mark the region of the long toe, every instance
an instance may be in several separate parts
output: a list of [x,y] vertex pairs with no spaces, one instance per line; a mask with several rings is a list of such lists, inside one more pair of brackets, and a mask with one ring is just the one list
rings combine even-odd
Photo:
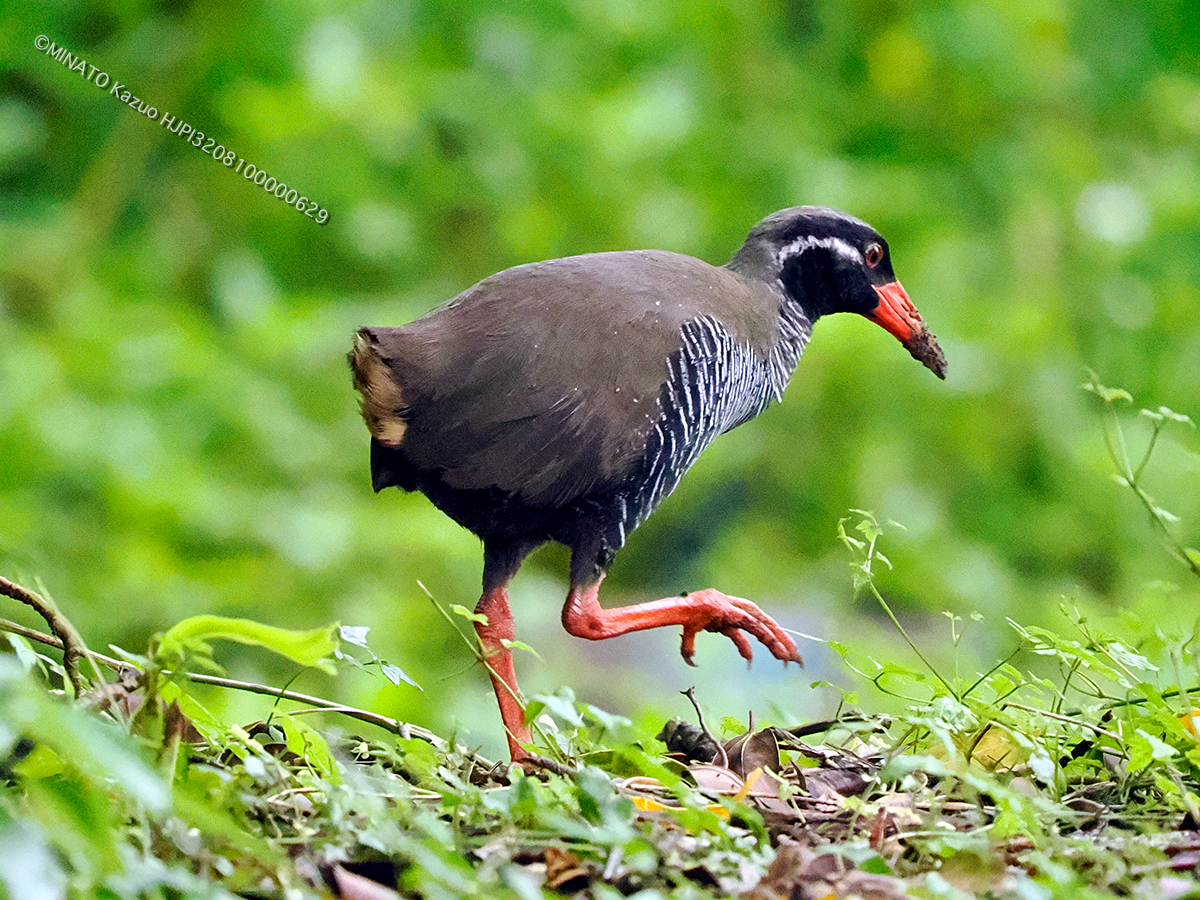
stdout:
[[740,655],[746,660],[749,666],[753,661],[753,650],[751,645],[745,634],[741,629],[732,626],[724,629],[720,632],[726,635],[736,646]]
[[740,654],[749,662],[753,657],[747,634],[751,635],[761,643],[780,661],[802,663],[799,652],[794,642],[780,626],[758,606],[749,600],[724,594],[716,590],[706,589],[689,595],[688,599],[695,603],[696,617],[693,624],[700,628],[724,634],[734,642]]
[[697,666],[694,661],[695,647],[695,639],[698,629],[685,625],[683,629],[680,652],[683,659],[690,666]]
[[786,663],[790,662],[803,663],[795,642],[773,619],[754,603],[743,598],[727,597],[731,603],[750,616],[753,625],[748,629],[764,644],[776,658]]

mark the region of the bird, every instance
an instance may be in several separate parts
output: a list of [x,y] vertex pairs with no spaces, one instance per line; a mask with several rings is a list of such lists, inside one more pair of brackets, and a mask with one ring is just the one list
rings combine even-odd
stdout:
[[755,603],[710,588],[620,608],[602,608],[597,595],[603,578],[632,531],[658,507],[713,438],[752,419],[782,396],[821,315],[853,312],[882,326],[939,378],[945,378],[946,357],[894,274],[888,243],[875,229],[849,214],[825,207],[801,206],[775,212],[757,223],[727,265],[715,266],[688,255],[656,250],[600,252],[519,265],[494,274],[403,327],[360,327],[348,357],[369,436],[372,488],[422,492],[440,511],[482,539],[482,593],[473,618],[514,764],[534,758],[510,649],[516,633],[507,588],[529,553],[547,542],[558,542],[570,550],[569,588],[561,618],[568,634],[593,641],[666,625],[682,627],[681,655],[691,665],[699,631],[724,633],[749,663],[752,636],[780,661],[803,663],[794,639]]

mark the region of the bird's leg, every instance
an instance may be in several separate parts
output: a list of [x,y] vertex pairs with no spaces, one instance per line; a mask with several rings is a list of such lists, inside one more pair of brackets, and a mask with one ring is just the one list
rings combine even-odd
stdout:
[[600,640],[629,632],[679,624],[683,629],[681,653],[685,661],[692,665],[695,637],[699,631],[712,631],[724,634],[734,642],[741,656],[749,662],[753,654],[747,635],[755,637],[777,658],[785,662],[802,663],[796,644],[777,623],[754,603],[709,589],[616,609],[603,609],[598,601],[599,579],[582,584],[573,584],[563,609],[562,618],[564,628],[572,635],[591,640]]
[[475,610],[483,619],[474,623],[499,707],[512,760],[519,763],[530,759],[530,754],[520,746],[530,741],[530,731],[525,722],[525,711],[517,683],[510,644],[515,638],[514,622],[506,588],[525,558],[538,542],[514,542],[496,538],[484,539],[483,594]]
[[487,618],[483,621],[477,620],[474,626],[482,647],[504,726],[512,760],[518,763],[529,755],[520,745],[530,741],[530,733],[525,721],[525,713],[518,688],[510,645],[515,636],[514,622],[505,586],[501,585],[485,590],[474,612]]

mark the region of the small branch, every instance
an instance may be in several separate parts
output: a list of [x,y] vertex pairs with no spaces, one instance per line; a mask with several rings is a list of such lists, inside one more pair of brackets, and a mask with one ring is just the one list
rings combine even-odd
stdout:
[[1058,714],[1017,703],[1007,703],[1006,707],[1023,711],[1057,721],[1073,725],[1091,731],[1096,734],[1108,738],[1116,743],[1120,749],[1121,755],[1128,756],[1128,751],[1124,741],[1120,735],[1085,721],[1078,720],[1067,715]]
[[[483,768],[491,768],[496,764],[461,746],[453,748],[443,739],[425,728],[319,697],[260,684],[201,673],[183,672],[184,677],[193,682],[292,701],[327,712],[334,712],[383,729],[404,738],[413,737],[426,742],[445,753],[453,749],[472,758]],[[12,632],[38,643],[62,650],[63,642],[59,637],[34,630],[8,620],[0,619],[0,630]],[[132,668],[126,662],[103,654],[88,651],[93,661],[117,670]],[[165,670],[163,676],[174,674]]]
[[58,645],[63,651],[63,666],[77,698],[86,692],[88,686],[78,669],[79,660],[90,655],[85,643],[68,619],[60,612],[52,601],[5,578],[0,575],[0,593],[31,607],[44,619],[59,641]]
[[690,702],[696,712],[699,726],[702,732],[708,739],[712,741],[717,748],[722,761],[721,765],[728,767],[729,762],[727,753],[722,743],[713,736],[708,729],[705,723],[702,711],[695,697],[695,687],[691,686],[686,690],[681,692]]
[[[851,712],[837,718],[810,722],[800,726],[784,730],[793,737],[801,738],[832,731],[835,729],[844,727],[849,723],[860,723],[875,722],[872,731],[879,731],[881,719],[877,717],[869,717],[859,712]],[[885,722],[886,717],[882,717]]]
[[960,700],[959,694],[929,661],[908,634],[874,583],[874,574],[870,567],[876,555],[876,542],[879,534],[875,534],[870,537],[866,553],[866,565],[868,577],[867,585],[868,589],[883,609],[889,619],[918,658],[933,675],[945,688],[954,699]]
[[[328,699],[265,685],[201,673],[183,672],[184,677],[195,683],[204,684],[298,702],[319,710],[338,713],[369,724],[375,725],[403,738],[414,737],[424,741],[444,752],[448,752],[452,749],[448,743],[427,729],[389,717],[335,702]],[[484,767],[490,767],[492,763],[458,746],[458,751],[470,754]],[[169,671],[163,675],[172,675]]]
[[1165,424],[1165,420],[1154,422],[1152,433],[1141,461],[1137,468],[1133,473],[1133,482],[1138,482],[1150,459],[1158,439],[1160,433]]

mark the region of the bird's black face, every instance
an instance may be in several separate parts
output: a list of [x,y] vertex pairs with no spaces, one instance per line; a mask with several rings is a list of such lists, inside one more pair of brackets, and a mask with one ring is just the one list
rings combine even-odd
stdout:
[[751,233],[767,244],[773,254],[776,273],[784,292],[803,307],[812,319],[834,312],[854,312],[875,322],[895,336],[914,357],[944,379],[946,367],[945,357],[893,272],[888,244],[871,226],[841,212],[824,208],[802,207],[779,212],[766,219]]

